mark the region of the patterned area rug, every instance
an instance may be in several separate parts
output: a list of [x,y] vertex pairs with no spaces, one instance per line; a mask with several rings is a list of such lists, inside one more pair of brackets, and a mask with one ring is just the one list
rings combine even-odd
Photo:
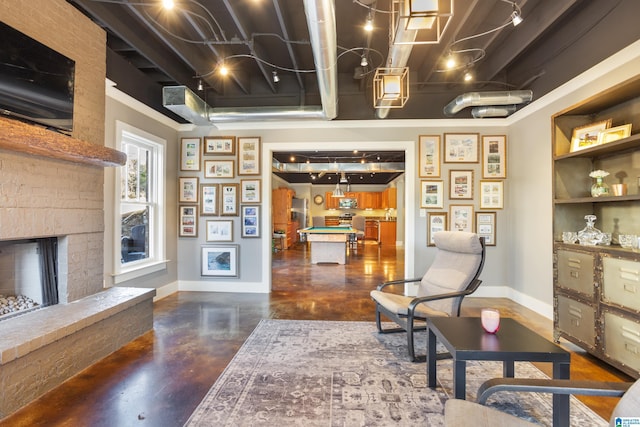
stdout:
[[[187,422],[187,426],[414,426],[442,426],[444,402],[452,395],[451,360],[438,361],[438,386],[434,391],[426,386],[426,369],[424,363],[413,363],[408,360],[405,334],[378,334],[374,323],[359,322],[263,320],[250,336]],[[489,404],[521,417],[551,426],[551,397],[544,393],[495,393]],[[467,399],[475,400],[475,394],[480,384],[487,379],[502,376],[502,365],[498,362],[468,362],[467,367]],[[607,426],[606,422],[572,396],[571,401],[571,426]],[[546,378],[544,374],[531,364],[517,362],[516,377]],[[415,340],[423,344],[416,354],[424,354],[426,350],[426,333]]]

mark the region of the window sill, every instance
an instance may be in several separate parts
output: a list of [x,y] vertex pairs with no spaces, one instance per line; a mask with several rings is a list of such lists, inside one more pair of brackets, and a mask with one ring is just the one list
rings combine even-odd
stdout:
[[163,261],[147,262],[138,266],[134,266],[121,270],[120,273],[113,275],[114,280],[114,284],[119,284],[131,280],[142,277],[149,274],[166,269],[166,264],[170,261],[166,260],[161,260]]

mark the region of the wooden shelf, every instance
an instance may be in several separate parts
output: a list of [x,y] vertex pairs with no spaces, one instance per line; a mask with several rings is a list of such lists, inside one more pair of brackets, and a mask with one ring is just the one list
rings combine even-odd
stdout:
[[625,202],[632,201],[640,201],[640,194],[633,194],[635,195],[616,196],[594,197],[587,197],[564,199],[555,199],[553,203],[557,205],[564,204],[575,204],[598,203]]
[[597,158],[618,155],[628,150],[634,150],[640,148],[640,133],[628,137],[617,141],[595,146],[578,151],[555,156],[554,157],[554,161],[556,161],[573,158]]

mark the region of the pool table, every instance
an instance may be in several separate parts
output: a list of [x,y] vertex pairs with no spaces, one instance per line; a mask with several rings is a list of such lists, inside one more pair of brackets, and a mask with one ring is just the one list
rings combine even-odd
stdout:
[[299,234],[306,234],[311,247],[311,264],[326,263],[331,263],[346,264],[346,255],[347,245],[355,236],[357,230],[349,226],[326,226],[324,227],[310,227],[299,230]]

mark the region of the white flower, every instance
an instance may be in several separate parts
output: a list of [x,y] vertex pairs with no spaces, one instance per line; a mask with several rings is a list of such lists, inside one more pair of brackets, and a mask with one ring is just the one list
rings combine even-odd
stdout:
[[589,176],[593,178],[603,178],[609,175],[609,172],[608,172],[601,170],[596,170],[591,172],[590,172]]

